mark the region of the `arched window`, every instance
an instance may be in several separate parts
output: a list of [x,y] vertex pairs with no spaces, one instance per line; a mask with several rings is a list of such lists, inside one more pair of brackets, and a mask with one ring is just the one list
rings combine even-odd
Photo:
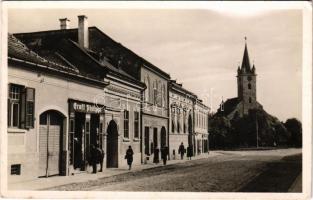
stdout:
[[163,83],[162,88],[162,107],[165,107],[166,103],[166,93],[165,86]]
[[177,108],[177,132],[180,133],[180,108]]
[[175,131],[175,108],[173,107],[171,107],[171,115],[172,121],[171,119],[172,123],[172,128],[171,126],[172,130],[172,133],[176,132]]
[[186,133],[186,127],[187,129],[186,123],[187,119],[186,121],[186,113],[187,113],[185,109],[184,108],[183,115],[183,132]]
[[248,87],[248,89],[251,89],[251,84],[249,82]]
[[149,75],[145,80],[146,87],[147,87],[144,94],[145,94],[145,101],[148,102],[149,102],[150,98],[149,99],[150,93],[150,80]]

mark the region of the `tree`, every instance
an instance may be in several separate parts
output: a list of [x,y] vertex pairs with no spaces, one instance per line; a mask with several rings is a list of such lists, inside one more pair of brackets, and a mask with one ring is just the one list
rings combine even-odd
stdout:
[[290,118],[289,120],[288,118],[284,124],[287,129],[291,134],[291,138],[290,139],[289,144],[296,147],[302,147],[302,125],[300,121],[298,119],[294,118]]

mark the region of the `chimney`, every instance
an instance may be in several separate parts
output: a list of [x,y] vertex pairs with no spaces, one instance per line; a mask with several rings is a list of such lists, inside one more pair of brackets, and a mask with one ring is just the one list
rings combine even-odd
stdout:
[[78,42],[80,46],[80,47],[85,48],[89,48],[89,41],[88,30],[88,26],[87,17],[85,15],[82,15],[78,16]]
[[59,19],[60,23],[60,26],[61,30],[68,29],[69,29],[70,21],[70,20],[66,18],[61,18],[63,19]]

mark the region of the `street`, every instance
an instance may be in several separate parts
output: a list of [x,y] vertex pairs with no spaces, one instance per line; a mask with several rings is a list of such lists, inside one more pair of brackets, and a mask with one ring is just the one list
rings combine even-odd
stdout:
[[166,191],[192,192],[284,192],[288,192],[288,190],[301,172],[302,168],[301,160],[302,158],[301,150],[291,154],[284,153],[292,150],[275,150],[273,151],[249,151],[245,152],[227,151],[220,151],[218,156],[211,157],[164,166],[160,165],[156,167],[139,171],[125,173],[113,176],[85,182],[68,184],[51,188],[48,190],[75,191],[81,190],[88,191],[96,190],[99,191]]

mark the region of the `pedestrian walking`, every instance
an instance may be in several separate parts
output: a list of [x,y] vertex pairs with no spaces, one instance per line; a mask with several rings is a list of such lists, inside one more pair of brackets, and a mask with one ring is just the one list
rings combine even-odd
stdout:
[[192,147],[190,144],[187,148],[187,157],[190,161],[192,156],[193,156]]
[[130,145],[126,152],[125,159],[127,159],[127,163],[129,167],[129,170],[131,170],[131,168],[133,160],[133,155],[134,153],[131,146]]
[[158,162],[159,164],[159,150],[157,146],[154,150],[154,156],[153,163],[157,164]]
[[181,156],[181,159],[182,161],[185,153],[185,148],[183,144],[183,142],[181,142],[181,145],[179,147],[178,152]]
[[168,148],[169,147],[165,146],[161,149],[161,157],[163,161],[163,164],[166,165],[168,153]]
[[90,151],[90,156],[89,161],[92,166],[92,173],[97,173],[97,152],[96,148],[92,143]]
[[104,153],[103,149],[99,147],[99,144],[97,144],[97,150],[96,148],[97,152],[97,165],[98,163],[100,164],[100,168],[99,172],[102,172],[103,171],[103,167]]

